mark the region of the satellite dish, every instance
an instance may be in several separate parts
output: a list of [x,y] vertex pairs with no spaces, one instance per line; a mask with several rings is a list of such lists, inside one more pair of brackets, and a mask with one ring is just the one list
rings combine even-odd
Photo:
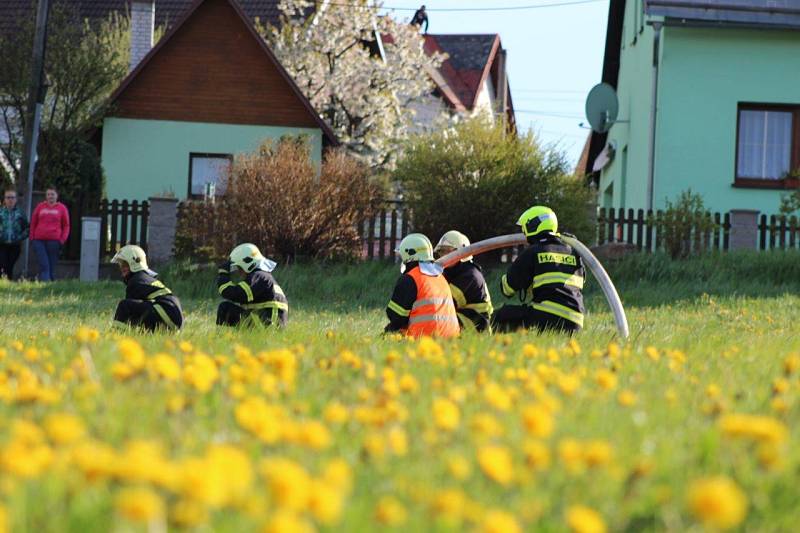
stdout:
[[606,83],[600,83],[592,88],[587,97],[585,108],[587,118],[593,130],[598,133],[606,133],[617,120],[619,108],[619,103],[615,89],[610,85]]

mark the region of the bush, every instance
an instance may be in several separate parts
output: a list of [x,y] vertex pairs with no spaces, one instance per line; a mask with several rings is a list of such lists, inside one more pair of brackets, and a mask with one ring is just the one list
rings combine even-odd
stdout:
[[447,230],[458,229],[475,241],[507,233],[517,232],[516,221],[521,213],[530,206],[538,204],[548,205],[557,212],[562,229],[584,239],[594,233],[588,217],[589,205],[593,196],[583,180],[570,176],[565,156],[554,149],[542,147],[531,133],[520,137],[509,135],[502,125],[492,125],[478,118],[458,124],[452,129],[417,136],[409,144],[393,175],[403,188],[414,217],[414,229],[430,236],[434,241]]
[[694,251],[700,251],[703,247],[700,242],[704,236],[716,230],[718,225],[713,222],[710,214],[705,208],[702,196],[688,190],[681,193],[675,203],[667,200],[665,209],[660,217],[653,218],[648,222],[654,225],[666,252],[674,259],[680,259],[688,257]]
[[360,251],[361,242],[358,225],[373,213],[373,206],[382,195],[382,190],[370,176],[367,167],[340,151],[329,151],[319,170],[311,160],[308,145],[299,139],[283,139],[277,142],[266,141],[255,153],[236,157],[225,193],[216,203],[191,202],[183,207],[177,231],[176,252],[178,256],[216,260],[224,258],[237,243],[253,242],[265,253],[290,261],[299,256],[318,258],[340,258],[356,256]]
[[54,185],[58,189],[60,199],[71,206],[79,206],[84,213],[92,212],[98,209],[104,186],[104,177],[100,158],[95,147],[81,138],[77,133],[69,132],[49,131],[42,133],[42,137],[34,182],[34,189],[43,190],[50,185]]

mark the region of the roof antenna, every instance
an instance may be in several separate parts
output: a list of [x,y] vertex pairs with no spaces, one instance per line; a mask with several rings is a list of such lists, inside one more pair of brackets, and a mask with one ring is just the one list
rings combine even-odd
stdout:
[[429,25],[428,18],[426,11],[426,6],[422,5],[414,14],[410,24],[421,27],[424,22],[425,27],[423,33],[427,34]]

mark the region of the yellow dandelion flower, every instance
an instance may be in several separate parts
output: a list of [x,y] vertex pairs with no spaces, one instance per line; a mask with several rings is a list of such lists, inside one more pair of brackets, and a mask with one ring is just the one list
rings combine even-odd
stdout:
[[591,467],[598,467],[607,466],[613,460],[613,448],[609,442],[602,440],[592,440],[585,443],[583,453],[586,464]]
[[460,411],[457,405],[452,401],[445,398],[435,398],[433,402],[433,417],[435,425],[440,429],[451,431],[457,429],[460,423]]
[[432,503],[431,508],[435,516],[441,519],[451,526],[455,526],[461,523],[468,501],[467,497],[462,490],[455,489],[444,489],[435,494]]
[[326,406],[323,412],[323,417],[327,422],[335,424],[341,424],[346,422],[349,417],[349,412],[346,406],[337,401],[334,401]]
[[790,354],[784,359],[783,364],[784,373],[788,376],[793,374],[797,372],[800,367],[800,355],[796,354]]
[[316,520],[321,524],[329,526],[337,523],[341,517],[344,502],[342,493],[334,486],[330,485],[327,481],[315,479],[311,484],[309,500],[309,510]]
[[311,523],[304,519],[295,512],[290,510],[281,509],[272,515],[264,527],[261,533],[313,533],[314,529]]
[[393,497],[385,496],[378,501],[375,511],[375,519],[382,524],[389,526],[398,526],[404,524],[407,518],[407,512],[403,504]]
[[574,439],[568,438],[560,441],[558,445],[558,455],[560,460],[567,470],[574,473],[583,469],[584,465],[584,454],[580,443]]
[[296,511],[302,511],[307,508],[311,487],[311,478],[302,466],[288,459],[276,458],[270,458],[263,461],[261,465],[261,472],[266,480],[270,495],[274,502],[279,506]]
[[624,407],[631,407],[637,403],[637,398],[636,394],[629,390],[624,390],[619,393],[617,400],[619,404]]
[[123,362],[130,366],[136,373],[145,366],[146,358],[144,350],[138,342],[130,338],[124,338],[118,342],[117,346]]
[[486,476],[499,484],[506,486],[510,485],[514,478],[514,469],[512,457],[510,451],[505,447],[497,445],[488,445],[480,448],[477,453],[477,457],[478,463],[481,469]]
[[477,413],[472,418],[470,422],[470,426],[473,432],[481,436],[487,437],[489,438],[502,436],[504,432],[503,426],[500,423],[495,417],[487,413]]
[[748,504],[746,496],[734,481],[724,476],[699,479],[691,483],[687,495],[687,500],[690,511],[699,521],[708,526],[719,529],[729,529],[737,526],[746,518]]
[[174,382],[180,378],[181,372],[180,366],[176,360],[170,355],[163,353],[157,353],[150,362],[150,365],[153,373],[158,377],[166,381]]
[[546,445],[540,441],[536,440],[528,440],[523,444],[522,448],[526,464],[532,469],[538,471],[542,471],[547,469],[551,462],[551,456],[550,451]]
[[194,500],[188,499],[184,499],[179,501],[171,508],[170,515],[172,521],[181,526],[191,528],[208,522],[209,514],[207,508],[202,504]]
[[472,468],[470,462],[464,457],[460,455],[454,454],[447,459],[447,468],[450,474],[457,480],[462,481],[467,479],[471,476]]
[[44,424],[45,431],[52,442],[58,445],[67,445],[72,444],[80,440],[85,435],[86,431],[83,421],[74,415],[63,413],[50,415],[45,419]]
[[600,514],[591,508],[579,505],[573,505],[568,508],[566,514],[566,521],[569,528],[575,533],[604,533],[608,530]]
[[576,391],[580,388],[581,382],[580,377],[575,374],[564,374],[559,376],[557,380],[557,384],[560,390],[564,395],[569,396],[574,395]]
[[162,499],[155,491],[145,488],[131,488],[123,489],[117,496],[115,502],[115,506],[120,515],[131,521],[147,523],[157,520],[163,517],[164,513],[164,503]]
[[522,418],[523,424],[527,432],[532,436],[540,438],[545,438],[550,436],[554,430],[555,425],[553,416],[549,410],[541,405],[528,405],[522,409]]
[[390,448],[393,454],[399,456],[406,456],[408,449],[408,438],[406,433],[401,427],[394,427],[387,433],[387,440]]
[[618,379],[617,375],[613,372],[607,369],[599,369],[595,374],[595,382],[602,390],[607,391],[613,390],[617,387]]
[[721,417],[718,424],[722,432],[727,436],[735,438],[748,438],[758,441],[776,444],[784,442],[788,436],[788,430],[785,424],[774,418],[765,416],[742,414],[729,414]]
[[522,529],[514,516],[507,512],[495,509],[487,511],[480,522],[479,529],[480,533],[521,533]]
[[352,488],[352,470],[345,460],[341,459],[333,459],[325,465],[322,473],[322,477],[328,485],[335,487],[339,491],[343,493],[349,493]]

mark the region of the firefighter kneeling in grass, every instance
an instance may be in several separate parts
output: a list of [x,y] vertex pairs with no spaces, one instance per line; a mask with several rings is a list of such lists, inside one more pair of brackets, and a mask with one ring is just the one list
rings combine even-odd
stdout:
[[177,330],[183,325],[183,314],[179,300],[165,284],[157,279],[158,274],[148,268],[145,252],[138,245],[126,245],[117,252],[110,262],[118,264],[126,287],[126,298],[118,303],[114,318],[115,322],[143,328],[152,332],[158,328]]
[[584,282],[584,271],[581,260],[574,250],[559,238],[556,214],[549,207],[535,206],[524,212],[518,220],[530,246],[517,257],[501,280],[503,294],[509,298],[518,293],[522,305],[506,305],[496,311],[493,320],[494,331],[512,331],[523,328],[537,328],[540,332],[550,330],[571,333],[582,329],[584,318],[584,309],[582,293]]
[[[493,309],[489,292],[481,268],[473,262],[473,257],[469,256],[444,270],[444,275],[450,286],[459,322],[462,330],[491,331],[490,322]],[[456,250],[471,245],[469,240],[464,234],[452,229],[443,235],[434,249],[434,253],[437,258],[442,257]]]
[[401,269],[402,275],[396,284],[386,312],[390,322],[385,328],[386,332],[398,331],[413,337],[429,336],[446,337],[456,337],[460,331],[459,325],[448,282],[443,275],[443,269],[434,262],[432,242],[424,235],[415,233],[407,236],[401,241],[398,250],[402,263]]
[[218,292],[225,300],[218,305],[216,324],[221,325],[236,326],[241,324],[259,327],[272,325],[284,326],[287,320],[288,308],[287,300],[281,288],[277,283],[271,273],[276,266],[275,262],[264,257],[254,244],[246,243],[237,246],[231,253],[228,261],[219,266],[217,280]]

